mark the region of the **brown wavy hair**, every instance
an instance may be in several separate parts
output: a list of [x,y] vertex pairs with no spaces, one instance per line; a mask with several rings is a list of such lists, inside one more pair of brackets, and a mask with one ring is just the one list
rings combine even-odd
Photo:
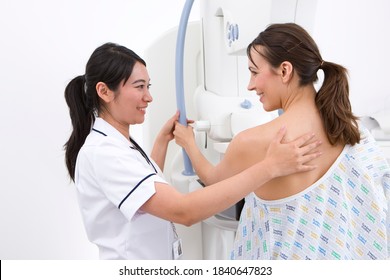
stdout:
[[[315,103],[319,110],[328,139],[332,145],[337,144],[348,144],[353,145],[360,142],[360,135],[357,122],[358,118],[353,114],[349,98],[349,88],[347,70],[342,66],[335,63],[324,61],[315,42],[305,29],[294,23],[286,23],[282,24],[272,24],[265,30],[259,34],[247,48],[247,56],[253,64],[254,62],[250,51],[253,49],[261,55],[275,68],[280,66],[282,62],[288,61],[293,65],[294,71],[299,77],[300,86],[312,84],[318,80],[317,72],[320,68],[324,73],[324,80],[322,85],[315,97]],[[263,46],[265,50],[260,53],[255,47],[259,45]]]

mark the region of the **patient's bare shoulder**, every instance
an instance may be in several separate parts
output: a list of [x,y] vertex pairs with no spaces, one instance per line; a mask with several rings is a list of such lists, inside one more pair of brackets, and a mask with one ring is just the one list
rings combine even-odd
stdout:
[[233,162],[233,157],[236,161],[238,160],[243,168],[245,168],[255,163],[264,158],[271,140],[276,136],[278,129],[276,123],[270,122],[265,124],[250,128],[241,132],[234,137],[229,145],[225,156]]

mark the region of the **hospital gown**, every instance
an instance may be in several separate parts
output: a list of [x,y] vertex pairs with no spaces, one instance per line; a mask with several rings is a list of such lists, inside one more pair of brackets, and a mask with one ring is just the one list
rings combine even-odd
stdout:
[[267,201],[261,199],[251,192],[245,199],[245,204],[241,214],[231,259],[389,259],[389,246],[390,224],[389,210],[390,192],[390,168],[380,149],[368,131],[361,128],[362,139],[360,143],[353,146],[347,145],[327,173],[311,186],[296,195],[279,200]]

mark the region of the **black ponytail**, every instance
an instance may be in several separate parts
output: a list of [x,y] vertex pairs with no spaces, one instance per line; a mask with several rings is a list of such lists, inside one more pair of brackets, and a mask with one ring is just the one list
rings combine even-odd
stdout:
[[85,89],[85,75],[81,76],[78,76],[69,82],[65,90],[65,99],[68,106],[73,130],[69,139],[64,146],[66,152],[65,154],[66,164],[70,177],[74,181],[75,166],[78,153],[90,131],[95,118],[93,108],[88,106],[88,101]]

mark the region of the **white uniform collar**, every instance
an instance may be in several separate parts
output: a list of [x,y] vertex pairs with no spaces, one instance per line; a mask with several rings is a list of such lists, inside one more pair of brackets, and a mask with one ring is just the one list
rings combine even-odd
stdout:
[[93,129],[103,134],[104,135],[109,136],[116,139],[120,141],[124,144],[128,146],[132,146],[130,139],[128,139],[115,128],[113,126],[103,119],[98,117],[95,121],[94,126],[93,124]]

